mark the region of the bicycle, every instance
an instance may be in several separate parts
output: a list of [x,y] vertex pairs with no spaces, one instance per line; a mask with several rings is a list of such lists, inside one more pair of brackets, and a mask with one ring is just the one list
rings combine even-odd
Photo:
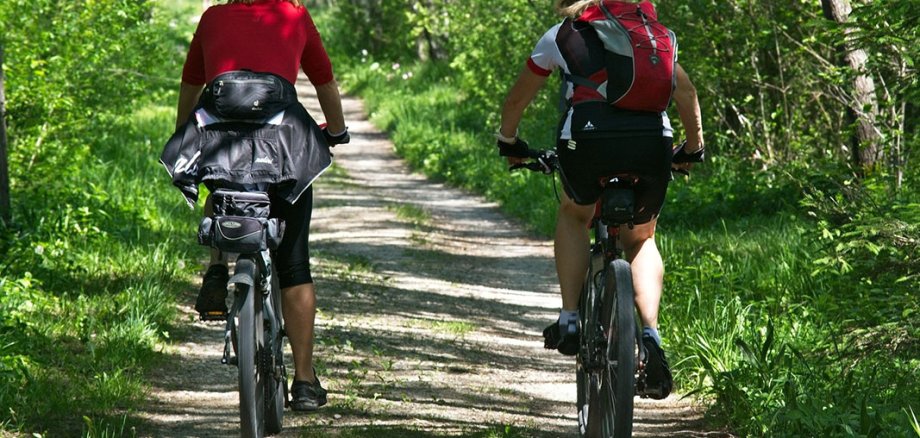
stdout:
[[226,253],[238,253],[233,274],[228,282],[234,289],[233,304],[225,315],[201,316],[205,320],[226,320],[222,365],[237,365],[239,378],[241,436],[245,438],[258,438],[279,433],[282,428],[284,407],[288,404],[287,374],[283,358],[283,344],[284,332],[282,323],[280,290],[270,254],[280,243],[283,232],[283,220],[269,217],[270,201],[267,193],[219,189],[212,193],[214,217],[204,217],[199,226],[198,239],[200,244],[212,247]]
[[[655,390],[646,386],[645,364],[647,353],[640,338],[641,334],[640,322],[634,302],[634,291],[630,265],[623,257],[623,250],[618,244],[621,224],[632,227],[635,201],[634,188],[640,176],[629,173],[621,173],[599,179],[604,191],[597,202],[591,227],[594,238],[589,251],[590,262],[579,302],[579,349],[576,355],[577,413],[580,435],[588,437],[627,437],[632,436],[634,397],[656,395]],[[550,175],[560,170],[554,150],[538,151],[530,150],[527,155],[535,161],[513,165],[509,170],[524,168]],[[682,144],[673,151],[675,163],[702,161],[702,155],[688,159]],[[673,168],[672,171],[688,174],[685,170]]]

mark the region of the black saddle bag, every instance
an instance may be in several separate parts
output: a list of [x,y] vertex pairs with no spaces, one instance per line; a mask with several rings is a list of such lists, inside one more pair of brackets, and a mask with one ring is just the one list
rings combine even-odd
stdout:
[[274,115],[297,101],[296,91],[293,85],[285,79],[273,74],[241,70],[227,72],[217,76],[205,88],[202,97],[202,104],[205,109],[223,118],[238,120],[262,120]]
[[240,192],[228,190],[218,190],[212,193],[213,217],[204,217],[199,226],[198,237],[199,243],[226,252],[244,254],[277,249],[283,237],[284,225],[283,221],[277,218],[270,218],[270,200],[265,192]]

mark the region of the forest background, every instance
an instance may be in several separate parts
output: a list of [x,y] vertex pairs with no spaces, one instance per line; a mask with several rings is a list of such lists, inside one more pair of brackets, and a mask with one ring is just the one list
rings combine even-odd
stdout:
[[[708,402],[710,421],[744,436],[920,436],[920,298],[920,224],[917,49],[920,45],[920,10],[912,0],[843,1],[658,0],[660,19],[680,37],[680,61],[697,86],[703,110],[708,161],[672,184],[657,236],[667,267],[662,329],[680,389]],[[175,318],[176,291],[189,288],[201,257],[187,227],[196,219],[165,183],[156,158],[172,127],[179,70],[200,2],[125,0],[6,0],[0,4],[0,97],[9,174],[9,209],[0,201],[0,424],[3,430],[98,436],[123,433],[144,390],[143,369],[155,365]],[[399,153],[420,171],[483,194],[544,235],[552,232],[556,206],[551,180],[541,175],[509,174],[492,145],[502,98],[540,35],[558,20],[548,2],[513,0],[334,0],[309,2],[345,90],[364,98],[375,122],[390,132]],[[558,87],[548,86],[526,115],[520,134],[534,146],[550,146],[558,114]]]

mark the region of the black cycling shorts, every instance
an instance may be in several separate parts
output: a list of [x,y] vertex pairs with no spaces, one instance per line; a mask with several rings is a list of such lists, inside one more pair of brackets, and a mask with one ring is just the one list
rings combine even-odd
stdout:
[[670,171],[673,139],[669,137],[653,136],[639,136],[616,138],[593,138],[574,141],[560,140],[557,146],[557,152],[561,169],[563,185],[567,195],[579,205],[591,205],[599,199],[602,189],[599,182],[602,177],[623,173],[630,173],[639,176],[639,183],[634,187],[636,208],[634,224],[646,223],[657,217],[664,203],[667,187],[671,178]]
[[301,194],[297,202],[292,204],[278,196],[270,195],[271,201],[271,217],[277,217],[285,220],[285,228],[281,244],[272,254],[281,289],[308,283],[313,283],[310,267],[309,250],[309,232],[313,203],[312,185]]

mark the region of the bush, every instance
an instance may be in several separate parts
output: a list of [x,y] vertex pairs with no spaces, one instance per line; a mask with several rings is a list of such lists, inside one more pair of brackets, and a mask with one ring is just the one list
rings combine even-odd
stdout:
[[0,429],[72,436],[85,422],[99,427],[130,408],[142,393],[141,372],[153,362],[173,320],[176,292],[187,288],[192,264],[191,211],[184,207],[156,160],[172,125],[173,108],[155,106],[178,82],[179,50],[172,50],[189,29],[170,27],[163,10],[155,10],[153,1],[85,0],[70,2],[9,0],[0,3],[0,42],[4,46],[13,222],[0,229],[0,402]]

